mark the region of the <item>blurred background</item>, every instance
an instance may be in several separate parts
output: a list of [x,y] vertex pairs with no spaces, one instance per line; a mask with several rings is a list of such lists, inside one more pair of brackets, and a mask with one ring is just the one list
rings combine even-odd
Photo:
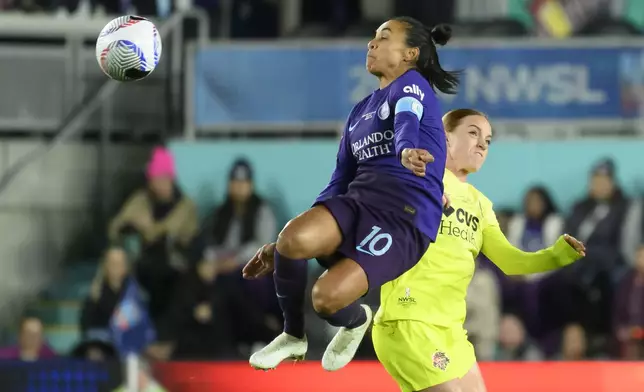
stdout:
[[[468,328],[491,392],[525,390],[512,382],[527,382],[539,390],[642,391],[642,368],[614,367],[609,361],[644,361],[644,172],[644,0],[0,0],[0,351],[0,380],[11,391],[110,391],[122,385],[127,370],[119,362],[125,352],[139,352],[139,390],[197,391],[342,390],[348,387],[309,363],[266,375],[246,369],[249,354],[281,332],[282,321],[271,279],[243,282],[239,270],[262,244],[273,240],[284,223],[307,208],[327,182],[334,166],[340,129],[353,104],[376,88],[376,80],[364,70],[365,45],[381,22],[394,15],[411,15],[428,24],[451,23],[456,39],[440,52],[443,67],[464,71],[458,96],[443,98],[443,108],[472,107],[490,114],[496,138],[485,167],[471,179],[493,202],[509,241],[528,252],[550,246],[561,233],[570,233],[588,244],[588,258],[570,267],[544,275],[508,278],[481,256],[468,296]],[[95,62],[94,46],[98,33],[114,15],[143,14],[154,20],[163,35],[163,57],[156,71],[143,82],[124,84],[108,81]],[[354,376],[370,391],[398,390],[378,364],[367,362],[349,366],[342,381]],[[335,331],[310,314],[308,328],[311,360],[317,360]],[[376,359],[368,337],[357,354],[360,360]],[[573,366],[569,361],[600,361],[602,368]],[[558,367],[538,367],[540,360],[558,361]],[[323,271],[311,261],[311,281]],[[365,300],[376,309],[376,294]],[[200,361],[187,367],[180,361]]]

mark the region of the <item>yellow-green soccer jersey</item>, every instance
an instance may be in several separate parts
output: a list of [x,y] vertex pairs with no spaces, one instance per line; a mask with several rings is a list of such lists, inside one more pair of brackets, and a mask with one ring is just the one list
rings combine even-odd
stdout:
[[444,176],[445,193],[449,196],[451,206],[444,211],[436,242],[431,244],[422,258],[416,266],[395,280],[387,283],[381,289],[381,305],[375,317],[375,323],[397,320],[416,320],[438,326],[462,328],[466,314],[466,291],[475,270],[474,260],[481,251],[506,274],[526,274],[549,271],[571,263],[581,257],[562,237],[551,247],[535,253],[524,252],[511,245],[500,230],[491,201],[473,186],[461,181],[447,169]]

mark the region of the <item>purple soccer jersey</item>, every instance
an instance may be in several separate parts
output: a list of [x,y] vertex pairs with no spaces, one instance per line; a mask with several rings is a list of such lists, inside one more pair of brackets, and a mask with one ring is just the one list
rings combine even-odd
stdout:
[[[446,157],[446,141],[438,99],[429,83],[416,70],[410,70],[386,87],[375,91],[356,105],[350,113],[340,143],[336,168],[329,183],[316,200],[316,204],[340,195],[353,198],[381,210],[395,213],[413,222],[414,226],[434,242],[442,214],[443,177]],[[420,148],[429,151],[435,158],[435,162],[427,164],[426,177],[417,177],[409,170],[402,166],[400,158],[403,148]]]

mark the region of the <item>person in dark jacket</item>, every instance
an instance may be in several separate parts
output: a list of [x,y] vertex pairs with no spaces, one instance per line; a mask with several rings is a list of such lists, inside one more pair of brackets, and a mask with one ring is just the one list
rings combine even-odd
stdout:
[[603,337],[610,335],[614,282],[625,266],[625,260],[622,251],[622,229],[629,206],[629,200],[625,197],[616,181],[616,170],[614,162],[610,159],[603,159],[596,164],[591,172],[588,195],[574,205],[572,212],[565,223],[565,232],[584,242],[587,247],[586,257],[581,262],[556,272],[543,283],[541,290],[540,307],[545,313],[539,316],[547,322],[549,329],[562,327],[572,323],[578,323],[586,332],[591,350],[596,350],[606,343]]
[[[565,231],[571,235],[575,236],[588,245],[588,250],[587,254],[601,260],[596,267],[611,268],[615,263],[623,261],[623,255],[621,255],[621,244],[622,228],[629,203],[616,181],[615,174],[616,169],[614,162],[610,159],[606,159],[599,162],[594,168],[591,174],[588,196],[575,204],[571,214],[565,224]],[[574,265],[580,268],[588,268],[589,264],[586,260],[585,262]]]
[[228,191],[224,202],[215,209],[210,218],[204,225],[203,233],[207,247],[203,258],[217,261],[220,273],[239,272],[245,264],[265,242],[274,238],[277,234],[277,224],[275,215],[271,206],[259,195],[255,192],[253,170],[249,162],[244,159],[238,159],[232,166],[229,174]]
[[[282,314],[275,293],[274,284],[271,276],[255,280],[242,280],[241,270],[246,263],[264,243],[269,242],[276,237],[278,225],[275,213],[271,205],[255,191],[253,167],[246,159],[240,158],[235,161],[230,168],[227,194],[223,203],[217,206],[203,227],[201,237],[202,249],[206,249],[197,257],[215,262],[220,275],[230,277],[243,293],[253,301],[262,312],[271,317],[281,320]],[[249,330],[247,338],[254,341],[253,331]]]

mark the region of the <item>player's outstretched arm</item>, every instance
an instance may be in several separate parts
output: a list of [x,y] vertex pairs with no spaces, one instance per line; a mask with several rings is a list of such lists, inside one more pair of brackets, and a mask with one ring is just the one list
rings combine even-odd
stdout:
[[583,243],[568,235],[561,235],[554,245],[550,247],[537,252],[525,252],[513,246],[507,239],[498,225],[493,225],[485,228],[483,232],[483,241],[482,252],[507,275],[531,274],[550,271],[568,265],[585,256],[585,248]]

